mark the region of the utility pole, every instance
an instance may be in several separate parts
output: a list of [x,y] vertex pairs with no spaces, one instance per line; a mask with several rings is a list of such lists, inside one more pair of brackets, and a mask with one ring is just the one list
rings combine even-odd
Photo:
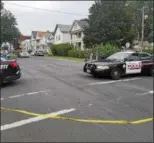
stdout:
[[144,20],[145,16],[144,11],[144,6],[143,4],[142,11],[142,29],[141,34],[142,32],[141,37],[141,52],[143,48],[144,33]]

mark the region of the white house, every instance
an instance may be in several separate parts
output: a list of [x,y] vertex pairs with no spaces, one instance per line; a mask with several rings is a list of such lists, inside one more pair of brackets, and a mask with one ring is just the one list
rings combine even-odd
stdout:
[[32,31],[31,36],[31,48],[33,49],[31,49],[34,53],[36,51],[37,47],[37,39],[36,41],[37,35],[37,31]]
[[54,31],[54,44],[71,43],[70,42],[70,33],[69,32],[71,28],[71,25],[67,25],[57,24]]
[[52,32],[47,31],[43,32],[45,31],[32,31],[31,40],[32,51],[35,52],[36,50],[40,50],[44,51],[49,52],[50,44],[52,44],[54,40],[53,40],[54,38],[52,37],[54,37]]
[[54,41],[54,37],[53,32],[48,32],[41,38],[40,39],[39,43],[40,41],[40,49],[44,51],[49,53],[50,51],[50,47],[52,43],[53,45]]
[[21,46],[23,51],[26,51],[31,50],[31,40],[29,39],[25,39],[27,40],[21,41]]
[[84,28],[88,26],[88,21],[85,19],[81,19],[83,20],[75,20],[72,25],[70,30],[70,34],[71,38],[70,43],[73,44],[74,47],[76,48],[80,48],[82,51],[84,48],[84,41],[83,43],[84,33],[83,32]]

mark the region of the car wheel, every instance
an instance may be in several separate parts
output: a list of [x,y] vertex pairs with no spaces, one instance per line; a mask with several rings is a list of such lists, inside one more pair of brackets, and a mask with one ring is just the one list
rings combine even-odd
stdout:
[[119,69],[112,69],[111,73],[111,77],[113,80],[117,80],[120,79],[121,75],[121,73]]
[[149,70],[148,75],[150,76],[154,76],[154,67],[151,67]]
[[99,74],[95,73],[92,73],[93,77],[98,78],[99,78]]
[[0,87],[2,85],[3,81],[1,75],[0,78]]

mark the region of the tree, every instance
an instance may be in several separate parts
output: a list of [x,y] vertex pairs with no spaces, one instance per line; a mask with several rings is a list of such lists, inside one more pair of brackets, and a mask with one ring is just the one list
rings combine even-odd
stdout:
[[130,42],[136,37],[137,33],[136,29],[135,28],[135,23],[134,18],[135,20],[134,13],[134,9],[133,7],[131,8],[125,4],[127,4],[127,1],[107,1],[101,0],[103,1],[95,1],[95,4],[93,4],[89,11],[90,12],[89,19],[89,27],[84,30],[85,37],[84,40],[86,47],[88,47],[91,45],[110,42],[112,44],[119,44],[124,41],[130,41]]
[[84,38],[84,43],[86,47],[91,47],[96,44],[104,43],[108,43],[114,44],[123,45],[127,42],[133,43],[131,42],[136,39],[140,40],[141,38],[141,28],[142,8],[144,5],[145,9],[145,15],[148,15],[148,17],[145,21],[145,30],[144,37],[147,37],[152,30],[153,26],[153,1],[116,1],[112,0],[110,1],[103,0],[99,0],[94,3],[89,10],[89,18],[88,16],[89,22],[89,27],[84,30],[85,37]]
[[153,1],[151,0],[144,1],[140,0],[141,1],[132,1],[130,2],[130,6],[134,6],[135,8],[135,12],[136,10],[135,14],[136,28],[138,32],[138,35],[137,40],[139,40],[140,42],[141,38],[141,33],[142,29],[141,25],[142,19],[142,11],[144,6],[144,16],[145,14],[144,21],[144,39],[145,41],[148,40],[148,36],[153,30]]
[[6,42],[11,43],[13,39],[18,37],[21,34],[18,28],[17,29],[17,24],[16,19],[12,13],[8,10],[7,10],[3,7],[3,3],[1,1],[1,39],[0,44],[4,43]]
[[152,42],[154,42],[154,31],[152,31],[147,37],[147,41],[151,43]]

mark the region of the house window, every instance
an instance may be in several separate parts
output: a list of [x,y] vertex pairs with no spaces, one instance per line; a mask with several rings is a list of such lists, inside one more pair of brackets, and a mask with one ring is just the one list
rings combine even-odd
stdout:
[[56,41],[60,41],[61,37],[60,39],[60,35],[57,35],[56,37]]
[[78,38],[81,38],[81,33],[78,33]]

